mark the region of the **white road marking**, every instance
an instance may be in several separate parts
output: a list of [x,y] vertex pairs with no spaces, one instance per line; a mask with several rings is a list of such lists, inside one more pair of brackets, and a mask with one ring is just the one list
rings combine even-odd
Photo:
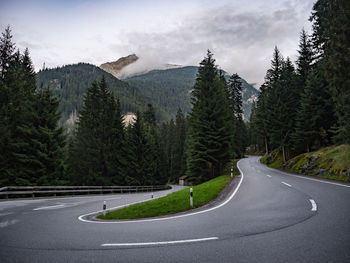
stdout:
[[12,219],[14,220],[9,220],[1,222],[0,223],[0,228],[4,228],[10,225],[12,225],[20,221],[16,219]]
[[41,210],[47,210],[61,208],[65,206],[64,204],[59,204],[61,205],[48,206],[40,207],[33,209],[34,211]]
[[310,203],[311,201],[312,207],[311,211],[317,211],[317,206],[316,202],[312,199],[309,199]]
[[[320,180],[312,178],[306,177],[302,175],[295,175],[287,173],[281,171],[277,171],[285,175],[292,176],[297,178],[309,180],[318,182],[328,184],[340,186],[350,188],[350,185],[343,184],[331,182]],[[271,167],[270,169],[272,169]]]
[[0,213],[0,217],[3,216],[5,216],[13,214],[12,212],[7,212],[5,213]]
[[289,187],[291,187],[293,186],[287,183],[283,182],[281,183]]
[[220,238],[216,237],[211,237],[207,238],[194,239],[184,240],[167,241],[151,242],[133,243],[109,243],[101,244],[101,246],[106,247],[112,246],[116,247],[135,246],[143,246],[162,245],[175,244],[190,243],[208,241],[213,240],[217,240]]
[[269,175],[265,175],[270,178],[273,176]]
[[[81,221],[90,223],[111,224],[135,223],[145,222],[149,222],[165,220],[180,218],[195,215],[204,213],[212,211],[221,207],[227,204],[235,196],[239,189],[243,181],[244,177],[244,175],[242,171],[239,166],[240,161],[238,161],[237,166],[241,174],[241,177],[239,182],[236,188],[229,198],[227,200],[220,204],[211,208],[204,210],[196,212],[181,215],[175,216],[158,218],[138,220],[113,221],[95,221],[84,219],[84,217],[98,213],[102,213],[103,211],[101,210],[79,216],[78,219]],[[111,208],[108,210],[113,210],[127,206],[138,203],[144,202],[150,200],[154,200],[152,199],[147,199],[141,201],[129,204]]]

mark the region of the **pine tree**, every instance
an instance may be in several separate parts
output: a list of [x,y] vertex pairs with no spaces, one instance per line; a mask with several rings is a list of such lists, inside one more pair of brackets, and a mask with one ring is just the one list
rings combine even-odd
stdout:
[[172,164],[173,175],[170,181],[177,182],[179,178],[185,174],[186,166],[185,150],[186,130],[186,121],[181,109],[179,108],[176,116],[175,125],[174,140],[173,151],[173,166]]
[[59,100],[53,96],[52,92],[49,87],[45,88],[41,87],[37,92],[36,101],[34,109],[37,118],[35,119],[34,124],[37,131],[35,137],[32,141],[32,145],[38,145],[37,151],[38,159],[41,164],[41,169],[36,171],[35,178],[36,176],[36,184],[39,185],[62,184],[67,183],[64,176],[65,146],[65,137],[63,128],[57,125],[61,116],[57,112],[59,105]]
[[312,48],[312,44],[307,33],[303,28],[300,35],[299,45],[299,49],[298,51],[299,55],[296,62],[297,66],[296,71],[298,75],[298,78],[300,90],[299,89],[300,94],[301,94],[306,85],[306,81],[308,76],[308,74],[311,69],[311,65],[313,61],[313,56],[314,56]]
[[233,147],[232,152],[233,150],[233,158],[239,158],[244,156],[246,145],[247,140],[246,133],[247,135],[246,127],[244,123],[242,115],[243,115],[242,102],[242,83],[238,74],[233,74],[230,78],[228,84],[228,95],[232,118],[233,140],[233,144],[232,142]]
[[283,160],[285,163],[289,155],[286,149],[291,147],[291,136],[294,128],[296,111],[295,106],[298,102],[298,94],[296,88],[296,76],[294,68],[288,57],[287,59],[283,64],[281,71],[280,78],[274,82],[269,94],[267,102],[269,132],[271,140],[271,143],[277,147],[281,147],[283,156]]
[[207,56],[200,64],[196,81],[192,95],[192,101],[193,107],[189,121],[189,134],[187,142],[187,173],[194,182],[200,182],[214,177],[220,175],[223,167],[230,158],[231,131],[227,129],[227,123],[230,119],[230,114],[226,89],[226,85],[220,80],[212,53],[208,51]]
[[315,150],[322,146],[330,145],[332,135],[331,128],[334,124],[335,119],[333,105],[329,98],[330,98],[329,90],[327,88],[328,84],[326,80],[324,71],[326,70],[323,61],[319,61],[310,72],[307,80],[307,84],[301,98],[300,106],[298,111],[296,127],[296,131],[293,135],[295,144],[294,147],[297,153],[302,153],[300,152]]
[[148,162],[149,158],[148,159],[150,149],[147,140],[144,127],[144,123],[140,112],[137,112],[136,116],[136,120],[133,125],[128,127],[127,132],[127,163],[128,163],[125,180],[127,185],[144,185],[148,183],[150,178],[151,170]]
[[350,16],[350,2],[346,0],[329,1],[323,0],[318,0],[314,5],[312,15],[310,19],[313,23],[313,45],[318,52],[319,58],[323,58],[327,69],[325,73],[328,84],[328,88],[331,92],[335,109],[335,113],[338,120],[336,141],[342,143],[350,143],[350,76],[349,72],[350,64],[350,22],[349,24]]
[[80,113],[78,126],[75,137],[69,151],[69,165],[68,169],[71,180],[74,184],[83,185],[99,185],[122,184],[122,167],[125,162],[123,159],[123,124],[121,123],[120,108],[119,104],[115,99],[113,94],[109,91],[104,78],[98,83],[94,82],[87,91],[84,100],[84,106]]

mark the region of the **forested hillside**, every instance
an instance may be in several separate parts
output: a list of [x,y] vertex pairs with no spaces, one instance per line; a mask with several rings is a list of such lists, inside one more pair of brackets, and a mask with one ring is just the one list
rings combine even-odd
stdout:
[[[138,110],[144,110],[148,102],[154,104],[151,98],[146,96],[136,88],[123,81],[116,78],[110,74],[93,65],[84,63],[78,63],[80,64],[69,65],[52,69],[46,69],[42,70],[37,73],[37,86],[43,85],[46,86],[48,85],[56,96],[60,99],[60,104],[59,111],[62,115],[61,123],[64,123],[69,118],[72,113],[78,112],[81,110],[83,103],[83,96],[89,86],[96,80],[100,79],[104,76],[107,84],[114,95],[120,98],[123,113],[128,112],[135,112]],[[169,115],[155,105],[156,114],[159,119],[165,120],[169,119]]]
[[274,48],[270,69],[267,70],[264,84],[261,86],[258,100],[253,108],[250,120],[251,143],[259,146],[265,151],[267,155],[276,149],[280,151],[283,164],[300,153],[314,151],[326,146],[337,144],[350,144],[350,34],[349,12],[343,12],[350,9],[350,2],[345,0],[337,1],[319,1],[314,4],[310,20],[313,24],[313,32],[309,35],[305,30],[301,31],[299,43],[298,56],[294,66],[289,58],[284,58],[278,48]]
[[[195,66],[188,66],[186,67],[162,70],[154,70],[144,74],[124,79],[131,85],[137,87],[147,96],[152,98],[155,102],[173,117],[175,116],[179,106],[185,114],[191,111],[192,106],[190,102],[191,94],[195,82],[199,67]],[[244,79],[239,79],[242,83],[243,109],[244,119],[247,120],[249,119],[252,102],[257,98],[258,92],[255,88],[248,84]],[[225,77],[228,81],[229,76],[228,74],[224,72]]]

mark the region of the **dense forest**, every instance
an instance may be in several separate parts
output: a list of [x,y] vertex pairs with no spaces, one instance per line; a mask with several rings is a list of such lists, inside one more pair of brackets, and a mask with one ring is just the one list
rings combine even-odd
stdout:
[[[299,153],[316,149],[332,144],[350,144],[350,80],[349,76],[350,56],[349,13],[343,11],[350,9],[350,1],[328,1],[320,0],[315,3],[311,17],[313,31],[311,35],[301,30],[296,66],[275,47],[272,60],[257,100],[253,105],[249,124],[243,122],[243,99],[244,81],[236,74],[228,76],[216,66],[213,54],[209,51],[199,65],[192,88],[183,92],[179,99],[183,98],[187,92],[190,96],[191,109],[187,115],[179,106],[176,110],[176,117],[167,121],[159,122],[161,111],[131,84],[123,82],[89,64],[59,68],[54,71],[41,70],[37,79],[27,48],[22,54],[12,41],[11,29],[7,28],[0,38],[0,186],[13,185],[142,185],[176,182],[180,176],[187,175],[191,183],[199,183],[220,175],[231,159],[243,157],[248,144],[253,145],[256,150],[268,153],[278,148],[285,161]],[[62,114],[68,114],[74,107],[68,106],[75,103],[81,104],[77,124],[68,135],[59,123]],[[137,116],[133,123],[126,126],[122,119],[122,113],[131,110],[137,110]],[[79,89],[70,90],[70,85],[79,85]],[[167,106],[174,112],[176,103]],[[78,71],[79,78],[70,78]],[[60,100],[65,102],[65,107],[60,106]],[[65,80],[53,81],[63,76]],[[161,105],[162,98],[155,98]],[[84,93],[82,101],[77,97]],[[147,89],[151,94],[154,87]]]
[[53,95],[50,89],[42,86],[37,89],[35,74],[27,48],[23,54],[18,51],[12,41],[11,31],[8,27],[0,38],[0,135],[0,147],[1,151],[0,158],[0,185],[26,185],[33,184],[40,185],[65,183],[64,163],[65,157],[65,139],[62,128],[57,125],[61,115],[57,114],[59,102]]
[[[196,81],[196,77],[199,68],[196,66],[188,66],[184,67],[164,70],[154,70],[144,74],[131,77],[124,80],[130,84],[130,85],[139,88],[146,96],[151,97],[153,101],[172,116],[176,115],[178,108],[181,108],[185,115],[190,112],[192,108],[191,101],[191,92]],[[243,112],[244,120],[248,121],[249,119],[252,103],[259,93],[254,87],[247,83],[244,79],[240,78],[240,82],[242,83],[242,92]],[[227,81],[230,77],[227,73],[222,71]]]
[[[115,95],[119,97],[123,114],[130,112],[136,113],[138,110],[142,111],[146,110],[148,104],[152,104],[155,110],[157,122],[166,122],[175,117],[179,107],[186,116],[191,110],[191,94],[196,78],[198,67],[194,66],[162,70],[155,70],[123,80],[119,80],[110,74],[93,65],[84,63],[79,63],[50,69],[46,69],[40,70],[37,74],[37,88],[41,85],[50,86],[54,95],[58,97],[60,101],[59,112],[62,116],[59,124],[65,126],[71,129],[83,105],[83,96],[87,89],[95,80],[99,80],[104,76],[109,88]],[[240,79],[242,83],[243,107],[244,120],[248,120],[252,103],[252,99],[257,97],[258,91],[250,85],[244,79]],[[225,72],[225,76],[228,80],[229,76]]]
[[151,98],[146,96],[138,88],[116,78],[112,75],[93,65],[84,63],[78,63],[80,64],[68,65],[51,69],[46,69],[40,70],[37,74],[37,86],[43,85],[50,87],[54,95],[60,99],[59,113],[63,114],[60,124],[66,123],[72,113],[76,113],[78,115],[83,105],[83,96],[89,86],[96,80],[100,80],[104,76],[106,82],[112,92],[120,98],[123,113],[131,112],[135,112],[138,110],[145,110],[148,103],[152,103],[155,107],[157,119],[164,120],[169,120],[170,116],[168,113],[156,106]]
[[283,162],[300,153],[312,151],[333,144],[350,143],[350,75],[349,71],[350,65],[350,22],[349,12],[345,12],[350,9],[350,2],[345,0],[337,1],[328,1],[320,0],[315,3],[310,19],[313,24],[313,31],[311,35],[302,30],[300,36],[298,54],[295,68],[289,58],[284,58],[276,46],[271,63],[271,68],[267,70],[265,80],[260,89],[258,100],[253,107],[250,119],[250,143],[257,146],[260,150],[264,149],[267,154],[275,149],[279,149],[283,157]]
[[[146,104],[143,112],[137,111],[135,122],[126,127],[122,119],[123,105],[119,92],[116,97],[109,87],[108,76],[102,75],[100,79],[92,82],[85,93],[76,127],[67,135],[59,124],[59,101],[54,94],[55,90],[60,89],[69,92],[69,77],[66,83],[59,83],[57,87],[42,79],[46,85],[37,86],[35,73],[27,50],[22,54],[17,50],[12,40],[11,29],[7,28],[0,39],[1,75],[1,170],[0,185],[46,185],[55,184],[92,185],[133,185],[164,184],[168,182],[176,182],[180,176],[187,174],[194,183],[219,175],[224,166],[231,158],[243,156],[245,146],[243,141],[245,132],[242,114],[242,83],[236,73],[227,81],[222,72],[216,68],[211,53],[201,62],[192,94],[193,110],[187,119],[179,107],[175,120],[158,124],[153,104]],[[85,86],[92,79],[85,78]],[[79,65],[85,67],[89,70],[89,65]],[[61,100],[65,93],[61,92]]]

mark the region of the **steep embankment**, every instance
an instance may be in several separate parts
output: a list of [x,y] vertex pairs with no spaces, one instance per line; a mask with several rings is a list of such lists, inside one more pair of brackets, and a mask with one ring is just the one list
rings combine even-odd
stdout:
[[289,160],[283,165],[282,155],[278,149],[266,156],[266,155],[261,158],[261,162],[269,165],[269,167],[281,169],[302,174],[321,177],[329,179],[350,182],[350,145],[342,145],[338,146],[334,146],[323,148],[317,151],[301,154]]

